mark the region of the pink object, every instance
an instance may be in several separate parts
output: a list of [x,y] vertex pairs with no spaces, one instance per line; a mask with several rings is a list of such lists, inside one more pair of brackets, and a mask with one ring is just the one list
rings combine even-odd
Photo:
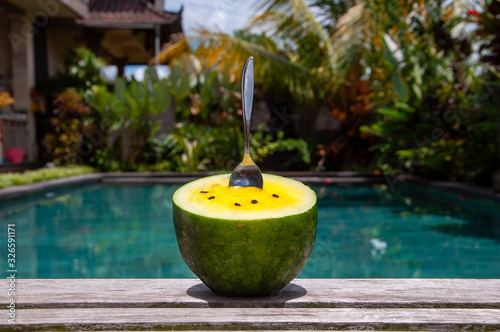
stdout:
[[7,151],[8,159],[11,163],[15,164],[19,164],[23,162],[24,154],[24,148],[16,147],[12,148],[9,148]]

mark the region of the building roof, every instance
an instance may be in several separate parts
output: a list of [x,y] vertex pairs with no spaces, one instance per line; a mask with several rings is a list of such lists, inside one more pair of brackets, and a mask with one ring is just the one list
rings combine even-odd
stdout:
[[166,25],[173,24],[175,21],[180,20],[181,12],[174,13],[156,10],[152,0],[89,0],[89,12],[87,17],[78,20],[79,23],[87,26],[106,27],[129,26],[143,26]]

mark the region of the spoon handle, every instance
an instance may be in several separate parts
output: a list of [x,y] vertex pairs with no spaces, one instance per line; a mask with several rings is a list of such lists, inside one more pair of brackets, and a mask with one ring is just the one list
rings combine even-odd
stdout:
[[249,140],[250,128],[250,123],[251,119],[253,98],[254,86],[254,79],[253,60],[252,56],[247,59],[243,69],[242,80],[242,102],[243,114],[244,136],[244,155],[250,155],[250,150],[249,148],[250,144]]

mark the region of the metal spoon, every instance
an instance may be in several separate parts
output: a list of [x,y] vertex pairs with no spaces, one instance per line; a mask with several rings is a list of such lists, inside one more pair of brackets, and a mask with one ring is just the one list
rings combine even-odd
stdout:
[[243,69],[242,78],[242,102],[243,114],[244,136],[244,155],[243,160],[234,170],[231,174],[229,182],[229,187],[233,186],[248,187],[254,187],[263,188],[263,179],[261,171],[253,161],[250,155],[249,143],[250,127],[252,108],[254,85],[253,57],[249,57],[247,60]]

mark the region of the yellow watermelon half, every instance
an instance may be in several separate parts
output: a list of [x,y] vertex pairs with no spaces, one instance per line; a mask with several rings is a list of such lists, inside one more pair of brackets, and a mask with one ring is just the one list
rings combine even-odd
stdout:
[[263,174],[264,184],[263,189],[252,187],[228,187],[229,174],[206,177],[189,183],[176,190],[173,199],[173,212],[175,229],[181,255],[188,266],[213,292],[224,295],[237,296],[266,296],[281,289],[298,275],[305,265],[312,251],[315,240],[317,225],[317,214],[316,195],[311,189],[300,182],[279,176]]

